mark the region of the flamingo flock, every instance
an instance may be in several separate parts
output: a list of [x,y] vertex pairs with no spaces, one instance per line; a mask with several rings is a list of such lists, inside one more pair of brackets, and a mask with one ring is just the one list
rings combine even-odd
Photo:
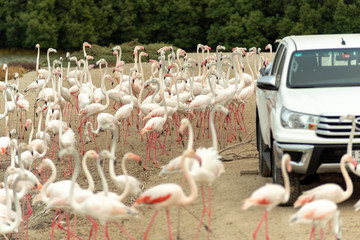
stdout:
[[[14,76],[16,84],[10,84],[7,65],[2,66],[7,78],[0,86],[4,98],[0,119],[4,119],[5,133],[0,139],[1,166],[6,169],[4,177],[4,191],[0,191],[0,232],[7,240],[15,234],[17,238],[27,238],[32,205],[40,206],[54,214],[49,232],[49,239],[57,239],[58,230],[69,239],[98,238],[100,223],[104,239],[110,239],[109,227],[115,227],[128,239],[157,239],[151,229],[160,210],[165,209],[167,222],[168,238],[174,239],[171,223],[170,207],[178,207],[178,239],[180,224],[180,209],[187,209],[196,202],[200,193],[203,210],[199,213],[194,231],[194,239],[211,239],[212,185],[226,172],[219,153],[219,145],[236,142],[241,132],[247,134],[244,117],[245,105],[255,92],[256,79],[262,64],[267,63],[256,47],[249,49],[237,47],[225,53],[225,47],[218,45],[213,55],[209,46],[201,44],[197,46],[197,59],[189,57],[185,50],[165,46],[158,50],[159,59],[150,59],[146,69],[142,60],[148,56],[143,46],[135,46],[134,51],[134,64],[128,70],[121,58],[121,46],[115,46],[112,51],[117,63],[111,72],[106,60],[101,58],[91,65],[94,58],[87,53],[87,48],[91,48],[91,44],[84,42],[82,47],[84,58],[78,59],[67,52],[65,59],[61,57],[50,63],[50,56],[58,52],[52,48],[47,49],[47,68],[40,68],[40,45],[36,44],[37,53],[36,76],[30,84],[23,86],[18,75]],[[315,196],[305,193],[298,201],[296,207],[304,205],[289,221],[294,223],[304,220],[313,223],[312,237],[319,222],[322,228],[329,222],[333,222],[335,235],[340,232],[340,215],[336,204],[345,200],[351,195],[352,187],[347,179],[347,191],[335,190],[337,199],[327,199],[325,204],[317,203],[323,198],[321,194]],[[267,185],[254,192],[252,196],[244,201],[243,210],[253,206],[266,206],[266,211],[253,236],[255,240],[260,224],[265,221],[267,240],[269,236],[267,229],[267,212],[289,199],[289,186],[285,166],[289,166],[290,156],[283,155],[283,175],[285,179],[285,188],[278,185]],[[162,175],[173,173],[182,175],[182,184],[165,182],[146,188],[144,182],[128,173],[136,169],[138,164],[144,172],[157,171]],[[126,231],[124,222],[134,222],[141,217],[143,205],[155,207],[155,211],[147,227],[134,233]],[[88,237],[81,235],[77,230],[78,217],[87,221],[89,225]],[[171,146],[182,144],[187,140],[187,147],[177,156],[173,156]],[[141,145],[131,146],[129,139],[146,145],[145,155],[141,157],[136,149]],[[341,168],[345,178],[347,173],[343,171],[346,163],[356,165],[351,156],[345,155],[341,161]],[[122,175],[116,168],[116,161],[121,161]],[[84,175],[88,186],[84,186],[79,180]],[[33,111],[34,119],[27,118],[28,111]],[[101,187],[96,185],[95,175],[100,178]],[[249,64],[249,57],[257,62],[253,67]],[[249,74],[243,71],[245,58]],[[96,173],[89,170],[89,165],[96,166]],[[322,218],[324,211],[331,209],[331,213]],[[211,138],[212,146],[206,146],[206,141]],[[64,61],[67,61],[67,70],[63,70]],[[311,219],[306,211],[313,211]],[[133,166],[129,172],[127,164]],[[329,206],[327,210],[318,207]],[[35,95],[34,101],[28,101]],[[205,225],[205,234],[201,229]]]

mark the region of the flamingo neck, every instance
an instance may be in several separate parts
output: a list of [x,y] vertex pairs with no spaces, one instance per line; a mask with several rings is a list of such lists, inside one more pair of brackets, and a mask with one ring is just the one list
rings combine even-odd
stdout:
[[98,134],[100,130],[100,126],[101,127],[99,123],[98,126],[96,130],[93,128],[93,126],[92,121],[91,123],[90,121],[86,123],[86,127],[87,129],[90,124],[90,129],[93,134]]
[[46,155],[47,151],[47,141],[46,141],[47,127],[43,132],[42,141],[43,139],[44,145],[44,149],[43,153],[40,154],[38,158],[40,159],[44,157]]
[[[4,233],[4,234],[13,232],[19,225],[21,221],[22,217],[21,216],[22,214],[19,201],[15,190],[13,190],[13,194],[15,206],[16,216],[15,221],[14,221],[8,225],[4,224],[2,224],[2,233]],[[16,189],[18,184],[20,180],[20,178],[18,177],[15,182],[13,187]],[[10,212],[11,210],[11,203],[9,208],[8,204],[7,207],[7,211]],[[11,199],[9,198],[8,198],[9,200]]]
[[93,192],[94,192],[95,188],[94,181],[89,170],[88,169],[87,162],[88,156],[85,154],[82,160],[82,168],[84,173],[86,177],[88,182],[88,186],[87,190]]
[[182,202],[183,205],[187,205],[193,203],[196,199],[198,195],[197,191],[197,187],[195,182],[193,178],[190,176],[189,172],[189,168],[187,167],[187,163],[184,161],[188,161],[185,159],[190,159],[183,154],[181,158],[181,166],[183,171],[183,175],[184,177],[187,181],[189,185],[190,189],[190,195],[186,196],[185,197]]
[[285,194],[284,201],[282,202],[286,203],[289,200],[290,196],[290,183],[288,173],[286,169],[286,165],[287,163],[285,158],[284,158],[281,163],[281,169],[284,181]]
[[40,48],[39,46],[37,53],[36,68],[36,72],[38,76],[39,74],[39,64],[40,52]]
[[[120,196],[119,197],[119,201],[122,202],[123,202],[129,193],[130,191],[130,184],[128,176],[128,173],[126,167],[126,162],[128,159],[128,158],[125,154],[124,157],[122,159],[122,169],[123,173],[125,176],[125,186],[124,190]],[[113,164],[114,163],[110,164],[113,165]]]
[[55,165],[54,165],[50,159],[45,159],[45,164],[44,168],[46,166],[50,167],[51,171],[51,174],[49,178],[43,186],[40,193],[41,195],[42,200],[45,202],[50,199],[46,196],[46,194],[47,190],[50,185],[56,180],[57,174]]
[[352,123],[352,128],[350,134],[349,141],[347,147],[347,154],[352,155],[352,147],[355,131],[356,126],[355,117],[353,116],[351,117]]
[[[70,150],[72,154],[72,155],[75,159],[75,164],[72,179],[71,177],[70,194],[69,201],[71,206],[74,208],[78,208],[80,204],[75,201],[74,194],[75,184],[77,179],[79,175],[80,161],[79,154],[75,149],[71,148]],[[88,156],[90,152],[88,150],[83,157],[88,157]]]
[[210,113],[209,119],[210,121],[210,128],[212,139],[212,145],[213,149],[218,150],[218,146],[216,132],[214,122],[215,113],[215,109],[214,107]]
[[186,122],[188,122],[187,126],[188,125],[189,132],[189,136],[187,150],[189,150],[193,149],[193,145],[194,139],[193,130],[192,126],[189,121]]
[[108,184],[107,184],[105,176],[101,167],[100,161],[101,159],[99,154],[98,160],[97,158],[96,163],[97,170],[101,179],[102,186],[104,195],[107,196],[108,196],[109,188],[108,189]]
[[34,126],[32,121],[30,119],[31,129],[31,130],[28,143],[30,146],[30,144],[32,141],[33,134],[34,130]]
[[345,163],[347,159],[347,158],[343,156],[341,160],[340,165],[341,172],[344,178],[346,186],[346,191],[344,192],[343,199],[344,200],[348,198],[352,195],[353,191],[353,184],[351,179],[349,175],[347,169],[346,171]]
[[198,66],[198,76],[202,75],[201,74],[201,61],[199,51],[200,47],[198,44],[197,48],[197,52]]

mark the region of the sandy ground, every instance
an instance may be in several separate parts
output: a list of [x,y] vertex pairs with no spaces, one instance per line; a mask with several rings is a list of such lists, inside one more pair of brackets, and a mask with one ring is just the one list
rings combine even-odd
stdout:
[[[249,196],[255,190],[268,182],[272,182],[272,178],[263,178],[258,173],[258,154],[256,148],[255,121],[255,97],[254,95],[246,105],[244,115],[247,133],[238,126],[236,131],[237,139],[232,142],[226,142],[226,129],[221,129],[221,137],[219,149],[225,160],[223,162],[226,172],[217,179],[211,189],[211,209],[210,239],[252,239],[252,235],[262,215],[264,210],[255,208],[245,211],[241,210],[242,201]],[[271,239],[308,239],[310,232],[310,225],[289,225],[288,218],[297,211],[291,207],[278,207],[269,213],[269,234]],[[180,213],[180,226],[178,232],[177,225],[178,208],[170,208],[173,237],[180,239],[194,239],[202,208],[201,194],[199,189],[199,198],[191,205],[187,207],[188,211],[183,208]],[[129,173],[141,181],[145,189],[166,182],[181,183],[181,176],[176,174],[158,176],[159,171],[149,159],[146,171],[135,162],[130,161],[127,165]],[[34,212],[29,221],[29,239],[50,239],[49,235],[54,211],[44,211],[44,204],[37,204],[33,206]],[[343,230],[342,239],[358,239],[360,235],[357,222],[357,215],[354,211],[352,206],[360,196],[355,182],[355,192],[351,198],[339,206],[343,222]],[[145,134],[142,139],[135,125],[136,115],[134,115],[134,120],[130,127],[130,135],[123,145],[124,137],[122,130],[121,142],[117,145],[116,155],[119,160],[124,153],[130,151],[139,155],[144,163],[147,143]],[[141,239],[154,212],[154,207],[145,206],[139,208],[141,215],[137,218],[123,221],[124,228],[136,239]],[[166,142],[166,149],[169,154],[158,155],[159,166],[163,165],[173,158],[181,154],[187,143],[187,137],[183,138],[183,144],[176,142],[177,127],[171,124],[171,133]],[[169,239],[165,211],[161,209],[149,234],[149,239]],[[84,239],[88,239],[91,224],[86,218],[78,216],[76,232],[78,236]],[[334,181],[344,185],[340,175],[327,175],[321,177],[318,182],[301,186],[305,189],[321,182]],[[109,234],[111,239],[128,239],[115,224],[109,224]],[[30,72],[20,79],[20,92],[35,79],[35,72]],[[101,189],[100,178],[96,171],[95,162],[90,162],[89,167],[95,180],[97,190]],[[98,150],[106,148],[106,133],[100,133],[97,139]],[[58,179],[62,179],[64,167],[62,161],[55,158],[53,160],[57,167]],[[206,138],[203,142],[195,138],[194,145],[195,149],[201,146],[211,146],[211,139]],[[76,132],[80,122],[72,110],[71,127]],[[55,239],[66,239],[66,233],[62,230],[55,228]],[[93,70],[92,75],[96,85],[100,87],[99,70]],[[111,182],[108,172],[108,163],[106,163],[104,171],[109,182],[110,190],[117,191]],[[86,189],[87,185],[85,177],[81,174],[77,182]],[[36,96],[32,93],[25,93],[25,97],[29,100],[31,106]],[[204,226],[200,230],[199,239],[206,239],[207,232]],[[150,65],[144,63],[145,79],[150,75]],[[266,239],[263,225],[258,234],[258,239]],[[325,230],[325,239],[333,239],[329,230]],[[111,108],[113,102],[111,101],[107,112],[115,114],[115,110]],[[103,238],[102,228],[99,226],[98,235],[99,240]],[[33,119],[33,109],[30,107],[27,117]],[[85,146],[86,150],[94,148],[93,142]],[[116,167],[117,174],[121,173],[120,163]],[[135,199],[128,199],[126,204],[132,204]],[[125,70],[127,74],[131,64],[127,64]],[[207,215],[203,224],[209,225]],[[29,138],[29,130],[25,135],[25,141]],[[1,128],[1,136],[5,135],[4,128]],[[0,126],[5,126],[5,122],[2,118]],[[2,164],[0,173],[4,173],[4,165]],[[224,121],[217,119],[216,126]],[[80,150],[80,142],[75,146]],[[12,120],[11,127],[16,126]],[[112,86],[106,83],[108,89]],[[165,136],[161,134],[160,141]],[[206,187],[205,194],[209,194]],[[189,189],[185,187],[187,194]],[[16,237],[14,233],[12,240]],[[70,175],[65,178],[70,179]]]

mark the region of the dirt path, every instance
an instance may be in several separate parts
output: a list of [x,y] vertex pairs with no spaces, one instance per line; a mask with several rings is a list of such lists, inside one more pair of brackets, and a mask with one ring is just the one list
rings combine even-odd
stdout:
[[[258,173],[258,164],[255,134],[255,96],[246,104],[244,117],[248,135],[237,127],[237,140],[231,143],[226,142],[225,130],[222,129],[220,149],[229,148],[220,153],[224,158],[225,173],[216,181],[212,188],[211,235],[211,239],[252,239],[252,234],[263,213],[263,209],[251,209],[247,211],[241,211],[242,201],[251,195],[253,191],[268,182],[272,182],[272,178],[263,178]],[[310,232],[310,225],[289,225],[288,218],[297,211],[290,207],[278,207],[269,213],[269,230],[271,239],[308,239]],[[170,209],[173,237],[178,235],[183,239],[193,239],[203,207],[200,196],[193,205],[187,207],[191,214],[185,210],[181,210],[181,218],[180,233],[177,232],[177,208]],[[159,169],[155,168],[150,159],[148,162],[149,170],[145,171],[134,162],[128,162],[128,170],[130,174],[138,178],[143,184],[145,189],[160,183],[168,182],[181,183],[181,176],[176,174],[159,176]],[[36,204],[33,208],[35,213],[30,217],[29,228],[29,239],[49,239],[49,233],[54,211],[44,211],[44,204]],[[351,198],[340,206],[343,223],[343,239],[358,239],[360,235],[357,225],[357,213],[354,213],[352,206],[360,196],[355,184],[355,192]],[[122,144],[124,140],[122,133],[121,141],[117,146],[116,156],[120,159],[125,152],[131,151],[141,156],[144,162],[146,150],[146,135],[142,139],[135,126],[136,114],[134,114],[134,120],[130,127],[131,136],[128,137],[125,145]],[[141,240],[155,208],[145,206],[140,208],[140,217],[135,219],[124,220],[123,225],[125,229],[137,239]],[[181,154],[184,146],[176,142],[177,127],[172,124],[171,133],[166,142],[166,148],[170,155],[159,155],[159,166],[164,165],[171,159]],[[150,232],[149,239],[168,239],[165,211],[160,211]],[[86,218],[78,217],[77,226],[77,235],[87,240],[91,226]],[[125,235],[121,233],[116,225],[110,224],[109,231],[111,239],[128,239]],[[35,79],[35,72],[30,72],[20,79],[20,88],[21,92],[29,83]],[[96,171],[95,162],[89,162],[89,168],[95,180],[97,190],[101,189],[100,179]],[[98,149],[106,149],[106,134],[101,132],[97,138]],[[194,140],[195,148],[202,146],[211,146],[211,140],[207,138],[203,144],[198,140]],[[55,229],[55,239],[66,239],[65,231]],[[55,159],[58,175],[62,176],[63,166],[62,161]],[[88,187],[85,177],[82,173],[77,181],[83,188]],[[79,123],[73,111],[71,126],[75,131],[78,127]],[[26,93],[25,97],[29,100],[31,106],[36,97],[34,93]],[[96,85],[100,87],[98,70],[92,70]],[[258,232],[258,239],[265,239],[264,226]],[[199,239],[206,239],[206,231],[203,226],[200,232]],[[144,67],[146,76],[150,75],[150,65],[145,62]],[[106,163],[104,171],[109,180],[108,163]],[[327,228],[325,239],[333,239]],[[33,111],[31,107],[27,117],[33,119]],[[115,114],[111,101],[108,112]],[[115,187],[109,179],[110,190],[116,191]],[[335,178],[340,184],[344,182],[337,174]],[[86,150],[93,148],[93,143],[86,144]],[[98,237],[102,240],[102,230],[99,226]],[[120,163],[116,167],[117,174],[121,174]],[[135,199],[128,199],[126,204],[132,204]],[[4,165],[1,165],[1,177],[4,171]],[[208,219],[206,215],[204,224],[208,225]],[[28,139],[29,132],[25,132],[25,139]],[[131,65],[127,63],[125,74]],[[4,128],[2,128],[1,136],[5,135]],[[4,118],[1,122],[1,126],[5,126]],[[185,147],[187,143],[187,138],[183,139]],[[75,146],[80,150],[80,142]],[[320,178],[322,182],[330,178]],[[106,83],[107,88],[111,88],[110,84]],[[207,187],[204,194],[208,194]],[[159,137],[162,141],[164,135]],[[11,126],[15,126],[13,121]]]

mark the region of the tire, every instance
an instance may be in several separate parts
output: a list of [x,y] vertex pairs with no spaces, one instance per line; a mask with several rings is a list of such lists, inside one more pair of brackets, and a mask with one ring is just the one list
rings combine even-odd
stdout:
[[257,121],[257,132],[256,130],[257,136],[257,146],[259,154],[259,171],[262,177],[271,177],[271,169],[267,164],[264,157],[264,153],[266,146],[264,143],[261,132],[259,124],[259,121]]
[[[288,173],[289,178],[290,182],[290,195],[289,199],[287,203],[281,204],[281,206],[292,206],[297,199],[301,193],[300,184],[300,174],[294,173]],[[273,183],[278,184],[284,186],[284,181],[283,176],[281,170],[282,169],[277,167],[274,161],[273,159],[272,163],[272,173]],[[272,160],[273,158],[274,159],[274,155],[272,152]]]

